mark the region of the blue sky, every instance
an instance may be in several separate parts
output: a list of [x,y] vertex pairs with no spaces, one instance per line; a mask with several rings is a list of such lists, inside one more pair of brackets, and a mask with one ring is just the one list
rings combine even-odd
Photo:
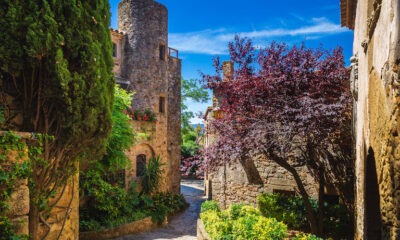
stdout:
[[[212,73],[212,60],[213,56],[219,55],[222,60],[227,60],[227,43],[232,40],[235,34],[252,38],[254,43],[259,46],[266,46],[272,41],[281,41],[291,44],[299,44],[303,42],[310,47],[317,47],[321,46],[327,49],[332,49],[339,45],[343,47],[347,64],[352,54],[353,31],[340,27],[340,11],[339,0],[283,0],[279,1],[263,0],[231,0],[227,1],[219,0],[157,0],[168,8],[169,14],[169,46],[179,50],[179,54],[182,59],[182,76],[187,79],[194,78],[200,78],[199,72]],[[117,28],[117,5],[120,0],[110,0],[112,18],[111,27]],[[210,103],[200,104],[188,102],[191,110],[198,111],[204,111]],[[202,120],[193,118],[194,124]]]

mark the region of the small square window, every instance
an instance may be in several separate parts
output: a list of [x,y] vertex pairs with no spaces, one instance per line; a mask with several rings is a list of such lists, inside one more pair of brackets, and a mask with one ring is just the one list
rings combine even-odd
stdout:
[[159,100],[159,111],[160,113],[164,113],[165,111],[165,97],[160,97]]

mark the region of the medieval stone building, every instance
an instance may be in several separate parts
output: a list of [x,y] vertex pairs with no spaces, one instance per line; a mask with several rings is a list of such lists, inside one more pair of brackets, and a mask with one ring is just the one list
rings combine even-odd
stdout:
[[356,239],[400,239],[400,98],[400,82],[399,78],[400,56],[400,2],[396,0],[367,0],[363,1],[351,0],[341,0],[341,17],[342,25],[354,30],[354,38],[352,64],[352,81],[351,86],[354,99],[354,122],[356,157],[355,167],[356,175]]
[[126,153],[131,161],[130,168],[125,171],[126,187],[133,181],[140,181],[143,169],[150,158],[159,156],[164,164],[161,190],[178,193],[180,189],[180,176],[179,172],[180,158],[180,103],[181,61],[178,57],[178,51],[168,47],[168,13],[166,7],[152,0],[123,0],[119,3],[118,12],[118,30],[110,30],[114,47],[114,70],[117,81],[121,86],[135,93],[131,109],[138,110],[148,109],[157,114],[157,122],[132,121],[133,126],[137,135],[141,133],[141,137],[137,137],[135,145]]
[[[252,160],[261,178],[262,182],[252,182],[246,174],[244,168],[239,162],[226,164],[212,171],[205,172],[205,190],[207,198],[218,201],[222,208],[226,208],[233,203],[239,203],[256,204],[258,195],[265,192],[270,193],[278,193],[288,195],[295,195],[298,190],[294,179],[292,175],[273,161],[267,160],[261,156]],[[208,107],[205,114],[205,128],[204,147],[207,147],[217,140],[218,136],[213,128],[212,122],[215,118],[219,118],[223,114],[219,108],[221,100],[220,97],[214,94],[213,99],[213,106]],[[302,179],[305,189],[311,198],[318,199],[318,193],[319,185],[309,171],[306,166],[298,166],[296,169]],[[234,67],[232,62],[227,61],[223,63],[224,81],[233,76]],[[337,202],[339,199],[335,192],[329,189],[325,190],[326,195],[331,195],[330,199]]]

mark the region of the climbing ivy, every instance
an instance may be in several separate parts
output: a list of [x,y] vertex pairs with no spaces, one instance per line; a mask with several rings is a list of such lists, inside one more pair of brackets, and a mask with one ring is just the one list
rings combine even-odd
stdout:
[[7,132],[4,136],[0,137],[0,234],[0,240],[17,239],[27,239],[27,236],[18,236],[14,231],[14,226],[7,213],[10,207],[8,200],[15,188],[18,181],[22,179],[26,179],[30,173],[30,162],[28,156],[27,146],[24,140],[19,136],[11,132]]

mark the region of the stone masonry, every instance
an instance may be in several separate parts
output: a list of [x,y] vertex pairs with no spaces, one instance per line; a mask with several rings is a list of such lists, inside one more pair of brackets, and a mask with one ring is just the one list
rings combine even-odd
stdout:
[[400,2],[396,0],[370,0],[366,1],[348,0],[341,0],[341,17],[342,25],[354,30],[351,84],[354,101],[355,116],[354,127],[356,143],[356,198],[355,202],[356,216],[356,234],[355,239],[400,239],[400,139],[399,135],[400,129],[400,82],[399,78],[400,56]]
[[157,114],[157,123],[142,123],[138,121],[133,121],[134,128],[137,130],[145,125],[153,125],[146,127],[152,137],[138,141],[127,154],[132,163],[130,168],[126,170],[126,182],[140,181],[140,176],[136,176],[136,160],[139,155],[145,155],[147,162],[151,157],[159,156],[164,164],[161,190],[178,193],[180,189],[180,176],[179,172],[180,158],[180,105],[181,97],[180,93],[181,71],[181,60],[170,54],[171,50],[168,46],[168,13],[166,7],[152,0],[123,0],[119,3],[118,14],[118,31],[112,29],[111,33],[115,49],[114,54],[115,65],[114,70],[118,83],[135,93],[132,106],[134,110],[150,109]]

